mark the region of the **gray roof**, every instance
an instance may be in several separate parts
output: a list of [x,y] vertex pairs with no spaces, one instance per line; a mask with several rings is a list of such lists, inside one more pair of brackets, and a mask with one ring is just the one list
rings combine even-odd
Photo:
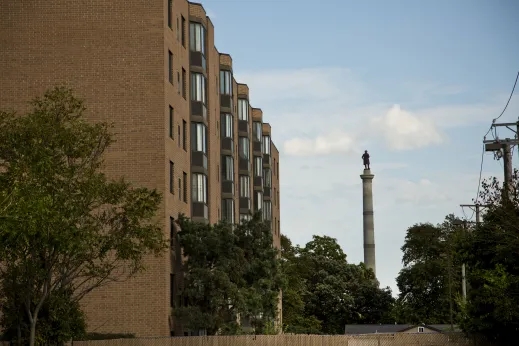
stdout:
[[[404,324],[363,324],[365,325],[360,324],[358,325],[345,325],[345,334],[352,334],[356,335],[365,334],[373,334],[377,333],[381,334],[388,333],[395,333],[402,332],[414,327],[419,326],[423,326],[429,329],[436,330],[439,332],[450,332],[451,324],[436,324],[426,325]],[[459,332],[460,330],[458,326],[454,325],[454,332]]]
[[363,334],[384,333],[396,333],[414,326],[411,324],[382,324],[378,325],[374,324],[366,324],[362,325],[345,325],[345,334]]

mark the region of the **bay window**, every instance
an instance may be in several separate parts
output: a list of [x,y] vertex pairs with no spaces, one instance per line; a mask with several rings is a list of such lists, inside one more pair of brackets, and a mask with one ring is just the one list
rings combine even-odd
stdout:
[[222,201],[222,219],[232,224],[234,224],[234,200],[232,199],[225,199],[223,200]]
[[190,24],[190,50],[194,52],[199,52],[205,55],[205,29],[202,24],[198,23],[192,22]]
[[243,120],[248,121],[248,112],[249,108],[248,107],[248,101],[245,99],[238,99],[238,112],[239,120]]
[[250,180],[249,176],[245,175],[240,175],[239,179],[240,197],[245,198],[250,198]]
[[191,125],[191,145],[192,151],[199,152],[207,153],[207,127],[202,123],[197,123],[193,122]]
[[222,179],[225,180],[230,181],[234,181],[234,160],[232,156],[224,156],[222,162]]
[[261,177],[263,172],[262,157],[256,156],[254,158],[254,176],[257,177]]
[[270,155],[270,136],[263,136],[262,139],[262,146],[263,154]]
[[191,73],[191,100],[194,101],[203,102],[201,103],[206,104],[206,80],[204,76],[200,73]]
[[224,70],[220,70],[220,90],[221,94],[226,95],[232,95],[232,75],[231,71]]
[[253,122],[253,141],[260,142],[261,142],[262,134],[262,123],[260,122]]
[[249,160],[250,156],[250,145],[249,138],[245,137],[239,137],[239,157],[246,160]]
[[263,201],[263,219],[265,220],[269,220],[269,222],[272,218],[272,208],[271,201]]
[[262,209],[263,201],[263,196],[262,192],[258,191],[255,191],[254,194],[254,203],[255,211],[258,211]]
[[221,134],[223,138],[233,138],[233,117],[231,114],[225,113],[221,115],[221,128],[222,134]]
[[269,168],[263,170],[264,186],[267,187],[271,187],[271,183],[272,179],[271,174],[271,169],[267,169]]
[[207,176],[203,174],[194,173],[193,175],[192,173],[192,201],[194,202],[207,203]]

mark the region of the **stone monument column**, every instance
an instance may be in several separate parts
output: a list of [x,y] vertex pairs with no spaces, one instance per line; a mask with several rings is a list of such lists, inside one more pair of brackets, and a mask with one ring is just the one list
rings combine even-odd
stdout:
[[367,268],[372,269],[376,276],[375,248],[374,225],[373,198],[372,187],[372,183],[374,176],[369,169],[364,169],[363,174],[359,176],[362,178],[363,200],[363,227],[364,249],[364,262]]

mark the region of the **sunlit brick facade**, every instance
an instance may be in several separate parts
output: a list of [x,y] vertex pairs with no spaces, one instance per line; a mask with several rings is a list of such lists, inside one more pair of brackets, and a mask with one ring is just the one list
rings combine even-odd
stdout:
[[13,108],[21,113],[28,109],[28,101],[57,85],[69,86],[86,102],[87,116],[91,121],[108,121],[114,124],[115,141],[106,155],[105,171],[112,178],[123,176],[136,185],[158,189],[164,196],[157,215],[166,236],[173,238],[170,255],[146,258],[146,271],[127,281],[110,285],[92,293],[82,302],[88,318],[88,329],[103,333],[133,333],[139,336],[156,336],[183,335],[186,331],[172,316],[174,308],[182,303],[182,276],[177,269],[181,261],[180,251],[174,237],[176,231],[175,220],[180,212],[198,221],[215,223],[224,218],[234,223],[258,210],[271,221],[275,247],[279,247],[280,227],[279,188],[279,153],[272,141],[270,125],[263,123],[264,114],[249,104],[249,87],[234,80],[231,55],[218,52],[214,44],[215,29],[202,5],[184,0],[141,1],[135,0],[91,0],[84,2],[61,0],[2,0],[0,4],[2,27],[0,31],[0,109]]

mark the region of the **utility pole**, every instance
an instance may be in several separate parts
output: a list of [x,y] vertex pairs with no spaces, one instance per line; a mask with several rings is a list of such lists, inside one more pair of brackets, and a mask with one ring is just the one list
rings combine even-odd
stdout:
[[[495,152],[498,159],[502,157],[504,161],[504,192],[506,197],[511,189],[513,172],[512,163],[512,147],[519,144],[519,121],[513,123],[493,123],[491,127],[493,128],[500,127],[505,127],[515,133],[514,139],[507,138],[503,140],[497,138],[493,140],[484,140],[483,142],[485,145],[485,151]],[[515,129],[511,127],[514,125]]]
[[[481,220],[481,208],[485,208],[490,205],[482,205],[477,203],[475,204],[460,204],[460,207],[464,207],[475,208],[476,222],[476,227],[479,227]],[[461,269],[462,273],[462,296],[465,303],[466,301],[467,297],[467,293],[466,270],[466,265],[464,262]],[[455,224],[464,226],[463,227],[464,232],[467,232],[468,228],[467,226],[470,221],[464,220],[458,222],[455,221]]]

